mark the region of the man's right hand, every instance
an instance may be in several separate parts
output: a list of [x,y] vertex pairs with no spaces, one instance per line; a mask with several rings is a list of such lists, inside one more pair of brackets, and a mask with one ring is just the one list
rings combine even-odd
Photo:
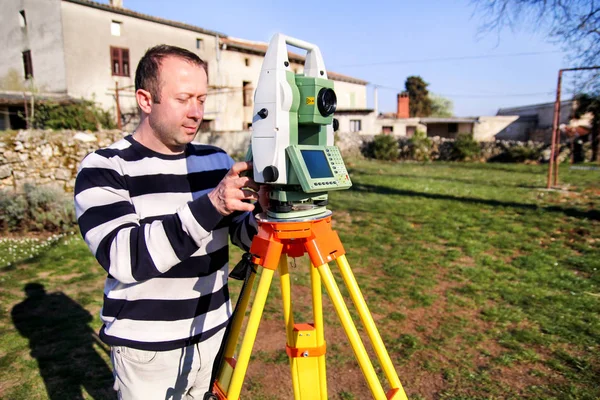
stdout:
[[236,211],[240,211],[245,212],[254,210],[254,205],[248,202],[242,200],[259,200],[259,194],[260,186],[249,177],[241,177],[240,174],[244,171],[251,170],[253,167],[251,162],[244,161],[235,163],[217,186],[207,195],[219,213],[226,216]]

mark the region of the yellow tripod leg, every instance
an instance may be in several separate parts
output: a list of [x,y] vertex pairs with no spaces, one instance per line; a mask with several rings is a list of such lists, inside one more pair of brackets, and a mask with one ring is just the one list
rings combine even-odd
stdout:
[[320,278],[317,271],[310,265],[312,289],[314,324],[301,323],[295,324],[292,309],[291,288],[287,262],[287,258],[284,254],[279,265],[281,276],[281,288],[287,337],[286,350],[290,360],[290,367],[295,400],[327,399],[327,393],[325,367],[325,345],[323,329],[322,304]]
[[383,400],[388,399],[378,378],[354,323],[338,287],[332,274],[328,264],[327,263],[318,267],[319,272],[323,283],[330,297],[351,345],[369,387],[373,395],[376,400]]
[[241,388],[246,374],[250,357],[255,340],[273,276],[275,271],[267,268],[262,268],[261,277],[259,283],[251,310],[246,329],[241,345],[239,354],[226,395],[228,400],[238,400],[241,392]]
[[251,273],[246,284],[246,290],[243,292],[238,305],[239,309],[233,318],[231,329],[224,352],[223,361],[220,368],[216,384],[220,391],[224,393],[227,393],[232,377],[235,365],[234,355],[239,338],[242,325],[245,315],[245,311],[247,310],[252,289],[256,275],[255,271]]
[[[317,272],[311,272],[313,307],[313,315],[316,321],[312,324],[304,323],[286,323],[288,340],[286,350],[290,360],[291,373],[295,400],[327,400],[325,365],[325,347],[322,317],[322,305],[320,279]],[[289,321],[293,321],[291,315]]]
[[[310,265],[310,272],[312,292],[314,326],[316,333],[316,341],[317,347],[325,349],[324,328],[322,306],[322,292],[321,279],[318,271],[311,262]],[[320,399],[328,399],[327,392],[326,365],[325,355],[324,354],[318,357],[319,381]]]
[[[250,298],[252,285],[253,286],[256,275],[256,273],[252,272],[246,284],[248,286],[248,290],[244,294],[244,295],[240,300],[239,309],[240,311],[234,316],[234,320],[232,322],[232,326],[230,336],[232,338],[237,338],[239,337],[245,314],[245,310],[247,310]],[[236,348],[237,340],[229,340],[226,345],[224,356],[226,358],[233,358],[234,354]]]
[[335,260],[342,275],[343,279],[370,339],[388,381],[393,389],[397,389],[396,395],[391,398],[406,400],[407,397],[396,372],[369,310],[347,260],[344,254]]
[[289,276],[287,255],[282,253],[278,267],[280,275],[280,284],[283,307],[283,313],[286,329],[287,339],[286,343],[291,344],[294,321],[292,310],[291,289],[290,276]]

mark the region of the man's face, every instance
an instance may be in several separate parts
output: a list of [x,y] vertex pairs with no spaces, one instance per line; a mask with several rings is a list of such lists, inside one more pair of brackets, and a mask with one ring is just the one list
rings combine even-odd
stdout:
[[207,95],[207,75],[203,68],[177,57],[170,56],[163,59],[160,68],[160,103],[153,103],[149,118],[149,123],[159,140],[165,145],[175,151],[184,149],[185,145],[193,140],[203,117],[205,100]]

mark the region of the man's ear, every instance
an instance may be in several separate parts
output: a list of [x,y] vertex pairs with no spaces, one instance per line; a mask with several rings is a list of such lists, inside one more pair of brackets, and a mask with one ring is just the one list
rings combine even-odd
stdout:
[[152,107],[153,103],[151,94],[147,91],[142,89],[138,89],[136,92],[136,99],[139,107],[143,113],[150,114]]

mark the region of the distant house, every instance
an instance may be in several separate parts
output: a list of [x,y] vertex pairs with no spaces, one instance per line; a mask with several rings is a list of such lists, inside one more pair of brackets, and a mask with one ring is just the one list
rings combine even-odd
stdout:
[[[247,130],[252,123],[253,97],[263,60],[268,44],[230,37],[226,34],[179,22],[140,13],[124,8],[122,0],[110,0],[110,5],[87,0],[0,0],[0,47],[4,50],[0,59],[0,81],[9,76],[18,76],[24,88],[34,85],[38,94],[71,99],[92,99],[105,109],[116,111],[116,91],[118,87],[120,109],[125,114],[137,117],[137,108],[133,90],[135,69],[144,52],[154,45],[165,43],[185,48],[197,54],[208,63],[209,79],[209,93],[201,130],[219,132]],[[341,119],[346,123],[344,112],[352,113],[366,108],[366,81],[327,71],[334,83]],[[22,101],[0,94],[0,129],[24,128],[24,121],[16,117],[23,109]],[[290,65],[295,72],[301,73],[305,57],[290,53]],[[327,54],[324,59],[327,66]]]
[[433,117],[409,117],[409,97],[405,93],[397,94],[397,112],[390,114],[382,114],[378,116],[373,124],[374,130],[373,134],[392,134],[398,136],[404,136],[411,137],[418,131],[422,131],[429,137],[455,138],[460,133],[466,133],[473,134],[474,138],[479,141],[489,141],[497,139],[500,132],[517,119],[517,116],[489,116],[467,117],[447,117],[443,118]]
[[[539,141],[548,143],[551,141],[555,102],[545,103],[506,108],[502,108],[498,110],[497,115],[502,116],[508,115],[517,116],[517,120],[508,126],[500,133],[503,138],[521,140],[528,140]],[[559,125],[574,127],[579,126],[589,127],[591,116],[585,116],[577,120],[573,119],[573,114],[576,107],[576,102],[572,100],[561,101],[559,121]]]
[[[476,141],[506,140],[550,142],[554,112],[554,103],[548,103],[499,109],[496,116],[453,117],[409,117],[409,97],[405,94],[398,94],[397,99],[397,113],[383,113],[376,116],[375,113],[364,115],[363,125],[371,129],[360,131],[363,135],[390,134],[411,137],[418,131],[422,131],[429,137],[455,138],[459,133],[471,133]],[[587,132],[591,122],[591,115],[585,115],[580,119],[576,120],[572,118],[573,112],[576,105],[574,101],[570,100],[561,102],[560,129],[564,138],[570,137],[576,134],[579,138]]]

